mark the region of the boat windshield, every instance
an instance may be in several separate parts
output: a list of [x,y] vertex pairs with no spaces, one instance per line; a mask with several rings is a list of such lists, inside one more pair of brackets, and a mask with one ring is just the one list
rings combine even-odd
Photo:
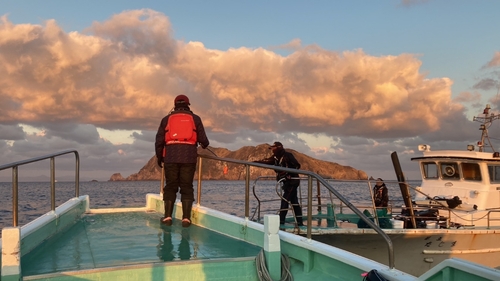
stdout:
[[480,167],[478,163],[461,163],[461,167],[463,175],[463,179],[465,180],[476,181],[482,181],[482,175],[481,177]]
[[439,177],[437,165],[435,162],[422,162],[422,167],[423,175],[424,179],[438,179]]
[[488,169],[490,182],[493,183],[500,183],[500,165],[498,165],[488,164]]
[[460,176],[458,166],[459,165],[455,162],[441,162],[440,165],[441,175],[443,179],[448,180],[459,180]]
[[[424,179],[437,179],[441,178],[445,180],[458,180],[462,179],[466,181],[482,181],[481,171],[478,163],[456,162],[421,162],[422,170]],[[490,178],[492,174],[491,169],[495,170],[496,172],[497,181],[500,182],[500,165],[490,169]]]

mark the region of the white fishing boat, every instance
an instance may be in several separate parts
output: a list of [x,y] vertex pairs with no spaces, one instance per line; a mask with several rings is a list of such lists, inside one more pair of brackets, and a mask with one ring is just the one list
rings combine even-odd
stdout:
[[[90,209],[90,196],[79,194],[79,156],[77,151],[69,150],[0,166],[0,170],[12,169],[13,219],[12,226],[3,228],[0,243],[2,253],[0,277],[2,281],[21,280],[245,280],[363,280],[362,274],[374,270],[386,280],[459,280],[500,280],[500,271],[459,259],[446,260],[419,277],[400,271],[394,267],[393,254],[389,250],[389,266],[305,237],[279,230],[279,219],[277,215],[265,215],[263,224],[249,220],[249,181],[247,176],[246,184],[245,217],[241,218],[202,206],[202,175],[198,179],[197,205],[193,207],[191,227],[185,228],[181,226],[180,201],[174,208],[174,222],[172,226],[164,226],[159,222],[164,208],[161,194],[147,194],[144,207],[132,208]],[[18,226],[18,168],[25,164],[44,160],[71,153],[75,153],[75,196],[60,206],[55,206],[56,188],[54,177],[51,177],[51,211],[22,226]],[[240,161],[247,167],[258,164]],[[371,223],[377,231],[383,233],[375,224]],[[201,172],[202,161],[200,156],[199,167]],[[51,176],[55,168],[51,164]],[[326,182],[327,187],[334,189]]]
[[[386,264],[391,264],[391,256],[386,254],[388,249],[393,248],[396,259],[396,268],[416,276],[420,276],[443,261],[450,258],[458,258],[481,264],[493,268],[500,269],[500,153],[494,150],[488,135],[488,129],[494,120],[500,119],[500,115],[492,114],[488,105],[481,116],[473,119],[480,122],[481,138],[476,145],[466,145],[463,150],[446,150],[432,151],[429,145],[419,145],[419,149],[424,155],[411,159],[419,165],[422,178],[420,186],[411,186],[405,179],[396,152],[391,155],[398,181],[385,183],[399,185],[404,205],[392,206],[387,214],[384,209],[376,209],[374,203],[363,206],[355,206],[346,200],[334,187],[345,181],[337,180],[325,180],[332,188],[318,179],[318,191],[313,190],[309,181],[307,191],[303,193],[303,198],[308,198],[307,202],[301,201],[302,208],[307,208],[308,221],[307,228],[289,227],[284,230],[309,237],[313,239]],[[328,195],[334,199],[325,198],[326,204],[321,204],[319,184],[322,188],[326,187]],[[361,214],[363,210],[377,226],[385,227],[381,233]],[[372,190],[372,181],[366,181],[368,192]],[[327,214],[323,214],[319,211],[314,213],[315,208],[319,210],[327,210]]]

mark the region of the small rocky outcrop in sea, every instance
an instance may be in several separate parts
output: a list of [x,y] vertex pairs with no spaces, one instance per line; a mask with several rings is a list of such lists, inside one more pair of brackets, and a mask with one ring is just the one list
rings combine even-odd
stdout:
[[109,181],[123,181],[126,179],[119,173],[115,173],[110,177]]
[[[332,162],[320,160],[311,157],[291,149],[286,149],[294,155],[301,165],[301,170],[305,170],[312,171],[326,178],[343,179],[355,180],[368,178],[367,174],[362,170],[358,170],[349,166],[345,166]],[[219,161],[204,159],[202,169],[203,179],[208,180],[245,180],[245,165],[226,163]],[[248,161],[260,160],[271,156],[271,152],[268,144],[262,144],[255,147],[251,146],[242,147],[236,151],[231,151],[224,148],[215,148],[209,147],[218,157]],[[157,164],[156,156],[153,156],[139,172],[131,175],[124,179],[120,173],[116,173],[111,176],[110,181],[117,181],[122,180],[133,181],[160,180],[161,176],[161,171]],[[250,167],[250,178],[253,180],[260,176],[275,176],[274,170],[254,167]],[[204,155],[213,155],[210,151],[199,148],[198,153]],[[195,175],[195,180],[197,177],[198,168]]]

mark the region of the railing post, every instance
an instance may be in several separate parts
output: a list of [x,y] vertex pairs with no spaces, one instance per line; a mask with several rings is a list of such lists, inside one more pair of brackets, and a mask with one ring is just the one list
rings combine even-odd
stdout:
[[198,172],[197,189],[197,204],[200,205],[201,203],[201,190],[202,172],[202,157],[198,157]]
[[55,161],[54,157],[51,157],[50,160],[50,171],[51,189],[51,210],[54,211],[55,211]]
[[318,206],[317,210],[320,215],[322,210],[321,205],[321,195],[320,182],[318,181],[316,181],[317,185],[317,196]]
[[374,195],[370,180],[368,180],[368,184],[370,196],[371,196],[372,207],[374,211],[374,221],[377,226],[380,226],[378,216],[377,208],[375,204],[374,197]]
[[80,161],[78,152],[76,151],[74,151],[75,157],[75,197],[79,198],[79,174],[80,168],[79,170],[80,165]]
[[312,239],[312,229],[311,231],[312,225],[312,184],[312,176],[308,175],[308,197],[307,214],[308,212],[307,219],[307,237],[308,239]]
[[245,166],[246,171],[245,182],[245,217],[248,221],[249,215],[249,200],[250,182],[250,167],[247,163]]
[[18,166],[14,166],[12,169],[12,182],[13,187],[12,191],[13,205],[12,203],[13,213],[13,226],[16,227],[18,226]]

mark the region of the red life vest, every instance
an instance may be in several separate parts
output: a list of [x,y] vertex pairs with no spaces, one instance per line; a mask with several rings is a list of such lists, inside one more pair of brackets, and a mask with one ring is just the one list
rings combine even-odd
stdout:
[[177,144],[188,144],[195,145],[197,142],[197,137],[196,128],[192,114],[182,113],[174,113],[170,115],[165,129],[165,139],[166,145]]

